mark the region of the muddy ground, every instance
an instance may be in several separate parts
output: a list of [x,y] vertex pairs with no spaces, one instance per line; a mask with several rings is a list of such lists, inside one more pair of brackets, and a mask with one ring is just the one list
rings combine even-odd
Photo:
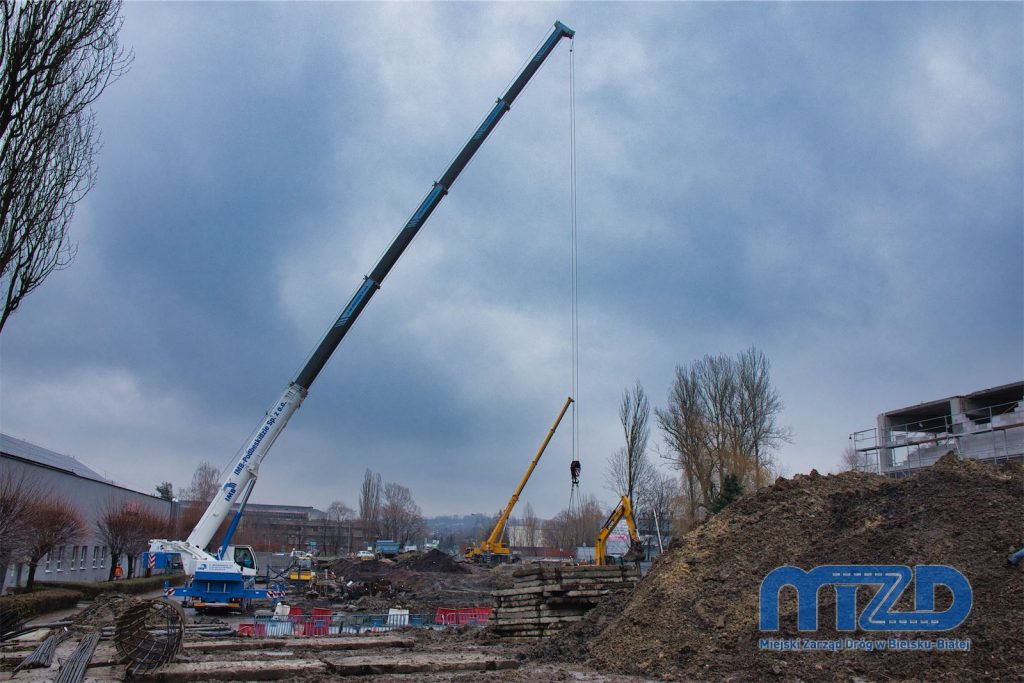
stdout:
[[[167,680],[226,680],[232,673],[306,682],[345,678],[355,681],[617,681],[680,680],[743,681],[1021,681],[1024,658],[1024,568],[1009,568],[1005,557],[1024,543],[1024,466],[992,466],[948,456],[932,467],[901,481],[860,473],[796,475],[741,499],[679,541],[661,557],[633,591],[610,598],[561,635],[528,645],[501,641],[487,629],[407,630],[359,637],[279,640],[228,639],[215,647],[210,638],[191,633],[183,653],[166,671]],[[970,642],[970,651],[773,651],[760,648],[763,637],[827,640],[874,637],[863,632],[839,633],[835,621],[835,591],[826,587],[820,594],[818,631],[808,635],[797,630],[795,590],[782,590],[780,631],[764,635],[758,627],[760,581],[777,566],[792,565],[806,569],[825,564],[948,565],[960,571],[972,585],[973,603],[968,619],[949,633],[922,632],[899,634],[900,638],[926,640],[947,637]],[[397,588],[392,596],[365,596],[351,604],[322,601],[316,606],[379,612],[400,605],[425,614],[436,608],[491,604],[490,591],[511,586],[511,566],[492,569],[456,564],[448,558],[419,555],[396,562],[339,562],[335,571],[347,581],[386,578]],[[97,604],[78,619],[78,629],[101,626],[116,605]],[[124,671],[108,664],[88,670],[94,680],[118,680]],[[5,644],[0,677],[8,676],[17,655]],[[859,613],[877,589],[865,585],[856,593]],[[912,590],[895,605],[900,612],[914,610]],[[935,609],[948,607],[952,594],[940,587]],[[17,680],[48,680],[45,672],[19,672]],[[104,640],[96,659],[109,658],[110,644]]]
[[315,598],[303,595],[297,591],[290,591],[288,604],[307,609],[318,607],[347,612],[386,613],[389,608],[409,609],[412,614],[432,614],[439,608],[488,607],[492,604],[491,591],[512,586],[511,566],[490,568],[457,561],[443,552],[432,550],[427,552],[404,555],[395,560],[363,560],[343,558],[335,561],[331,567],[336,577],[335,582],[337,595]]

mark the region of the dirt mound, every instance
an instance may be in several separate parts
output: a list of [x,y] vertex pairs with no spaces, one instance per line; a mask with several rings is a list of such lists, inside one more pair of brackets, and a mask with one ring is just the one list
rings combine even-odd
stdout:
[[397,561],[362,560],[343,558],[334,562],[331,568],[336,574],[340,593],[329,600],[319,601],[329,603],[340,602],[348,609],[366,612],[381,609],[386,605],[407,607],[418,613],[431,612],[438,607],[457,607],[490,606],[491,600],[490,593],[495,587],[487,570],[462,564],[440,551],[433,550],[423,553],[415,553],[402,557]]
[[[932,467],[902,481],[860,473],[798,475],[738,501],[684,538],[680,545],[662,556],[627,599],[599,606],[582,622],[536,649],[539,658],[584,661],[599,670],[676,679],[753,680],[757,679],[1018,680],[1024,655],[1024,630],[1021,625],[1024,598],[1024,572],[1007,567],[1006,555],[1021,543],[1024,506],[1024,468],[1018,465],[998,467],[947,457]],[[761,633],[758,621],[759,587],[766,575],[780,565],[794,565],[806,570],[828,564],[950,565],[966,576],[973,588],[973,607],[965,623],[949,632],[872,633],[835,631],[835,589],[820,591],[818,631],[808,633],[797,630],[795,590],[782,590],[779,632]],[[759,639],[772,638],[936,640],[940,638],[971,639],[968,652],[874,651],[761,651]],[[866,585],[857,592],[858,614],[877,590]],[[937,590],[936,610],[943,611],[952,601],[947,588]],[[912,589],[895,605],[898,611],[914,610]]]
[[377,560],[341,559],[332,565],[331,569],[340,580],[371,581],[387,574],[395,567],[394,563]]
[[472,571],[465,565],[459,563],[449,555],[436,549],[431,550],[413,557],[400,564],[404,568],[420,572],[439,573],[468,573]]

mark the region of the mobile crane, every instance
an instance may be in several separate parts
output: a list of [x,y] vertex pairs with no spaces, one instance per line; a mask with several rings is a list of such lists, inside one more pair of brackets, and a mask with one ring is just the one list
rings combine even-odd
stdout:
[[628,527],[630,542],[630,549],[622,556],[623,562],[638,561],[643,558],[643,550],[633,515],[632,504],[627,496],[622,496],[620,502],[607,519],[598,533],[595,544],[595,564],[600,565],[606,564],[606,546],[609,536],[620,521],[624,518]]
[[[188,582],[179,594],[186,600],[193,599],[208,607],[245,607],[250,600],[272,598],[273,589],[256,589],[255,584],[255,558],[250,548],[234,548],[230,543],[265,456],[307,395],[314,381],[401,255],[450,189],[460,174],[561,39],[573,37],[575,32],[561,22],[555,22],[554,29],[512,83],[429,192],[356,291],[306,363],[273,404],[238,453],[234,465],[227,471],[218,493],[186,540],[153,539],[150,543],[150,554],[179,553]],[[214,553],[206,548],[235,503],[239,505],[218,552]],[[244,566],[247,561],[252,561],[252,568]]]
[[512,559],[511,549],[504,543],[504,534],[509,517],[518,500],[521,493],[570,405],[573,401],[572,397],[567,397],[566,401],[554,423],[529,466],[518,487],[510,499],[487,540],[466,550],[465,557],[471,561],[480,562],[508,561]]

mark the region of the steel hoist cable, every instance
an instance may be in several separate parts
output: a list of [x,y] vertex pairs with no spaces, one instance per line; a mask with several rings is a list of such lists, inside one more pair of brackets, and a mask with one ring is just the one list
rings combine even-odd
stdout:
[[578,276],[577,184],[576,127],[575,102],[575,79],[574,54],[575,40],[570,38],[569,57],[570,162],[570,216],[571,250],[570,304],[571,312],[571,394],[574,399],[571,427],[572,457],[570,465],[571,483],[568,511],[571,519],[580,516],[582,504],[579,491],[579,477],[581,470],[579,449],[579,341]]

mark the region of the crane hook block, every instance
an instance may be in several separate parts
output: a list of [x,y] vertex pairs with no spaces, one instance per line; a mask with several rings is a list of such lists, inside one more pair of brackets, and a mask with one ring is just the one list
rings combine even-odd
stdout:
[[578,484],[579,477],[581,470],[581,463],[577,460],[573,460],[570,465],[570,470],[572,482],[574,484]]

